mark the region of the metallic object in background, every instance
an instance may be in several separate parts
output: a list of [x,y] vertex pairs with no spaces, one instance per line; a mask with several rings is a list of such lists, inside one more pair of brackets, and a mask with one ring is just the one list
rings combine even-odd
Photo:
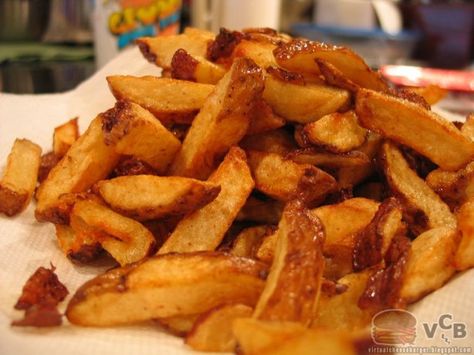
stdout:
[[45,31],[48,24],[50,8],[50,0],[0,0],[0,41],[15,41],[40,40]]

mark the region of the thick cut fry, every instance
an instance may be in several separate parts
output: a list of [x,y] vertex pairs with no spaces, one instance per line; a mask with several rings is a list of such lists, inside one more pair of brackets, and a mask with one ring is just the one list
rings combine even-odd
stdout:
[[456,170],[463,167],[474,158],[474,142],[465,137],[454,125],[432,112],[425,109],[418,105],[405,100],[361,88],[358,92],[356,99],[356,111],[360,124],[366,128],[379,133],[386,137],[409,147],[428,158],[445,170]]
[[290,133],[283,129],[278,129],[250,136],[248,136],[243,138],[239,145],[246,150],[253,150],[283,155],[283,156],[289,153],[297,147],[293,138],[292,138]]
[[214,89],[213,85],[198,83],[167,78],[162,78],[150,76],[137,77],[131,76],[109,76],[107,79],[110,90],[117,100],[129,101],[138,104],[151,112],[157,118],[162,122],[167,124],[175,122],[190,124],[200,109],[209,95]]
[[274,53],[277,63],[282,67],[291,71],[300,72],[319,73],[319,68],[315,61],[317,59],[323,60],[331,64],[350,80],[361,87],[379,91],[386,91],[388,87],[380,74],[371,70],[361,57],[348,48],[329,45],[323,43],[306,40],[296,39],[281,45],[274,51]]
[[210,32],[194,29],[186,29],[184,34],[154,37],[143,37],[136,40],[137,43],[144,57],[149,61],[165,69],[169,69],[171,66],[173,56],[178,49],[185,49],[190,55],[195,56],[205,57],[209,43],[214,39],[214,35]]
[[10,216],[17,214],[26,208],[30,201],[35,189],[37,181],[38,173],[41,161],[41,148],[34,143],[26,139],[16,139],[7,160],[7,165],[0,183],[0,212]]
[[323,227],[318,218],[305,208],[301,200],[293,200],[286,205],[276,233],[277,237],[274,260],[263,291],[255,308],[253,317],[258,319],[282,321],[292,321],[299,322],[307,326],[311,323],[319,298],[324,266],[324,259],[322,251],[325,237]]
[[111,254],[113,258],[123,265],[129,264],[142,259],[150,253],[154,245],[154,238],[151,232],[138,222],[129,218],[123,216],[94,201],[85,200],[76,202],[70,216],[70,223],[72,228],[80,240],[86,238],[92,238],[101,244],[104,249]]
[[235,60],[229,71],[216,86],[215,90],[206,101],[203,107],[193,122],[187,134],[180,151],[170,169],[170,174],[205,179],[215,168],[219,160],[228,150],[232,146],[238,143],[246,133],[250,123],[250,113],[263,88],[263,77],[262,70],[255,65],[251,60],[243,58]]
[[284,207],[282,202],[273,199],[269,200],[263,200],[250,196],[240,211],[236,219],[238,221],[249,221],[268,224],[272,224],[276,225],[279,222],[283,208]]
[[247,132],[247,135],[252,135],[259,134],[265,132],[274,130],[284,126],[286,122],[285,119],[273,113],[273,111],[269,105],[263,99],[258,101],[257,101],[251,114],[251,120],[250,125]]
[[230,304],[218,307],[200,316],[195,323],[193,328],[187,336],[185,341],[187,345],[198,351],[225,352],[232,352],[236,345],[236,340],[232,331],[232,324],[235,319],[240,318],[247,318],[251,316],[253,311],[251,307],[241,304]]
[[457,270],[464,270],[471,267],[474,267],[474,200],[471,200],[462,205],[457,214],[458,226],[462,238],[455,256],[454,262]]
[[425,87],[415,88],[410,88],[409,90],[423,97],[429,105],[433,105],[437,103],[443,99],[447,94],[447,90],[444,89],[436,85],[429,85]]
[[77,121],[78,119],[77,117],[72,119],[64,124],[59,126],[54,129],[53,140],[53,151],[57,156],[61,157],[65,155],[67,151],[74,142],[78,139],[79,135],[79,130]]
[[254,227],[250,227],[243,230],[238,234],[233,243],[230,252],[233,255],[244,257],[255,258],[256,252],[262,241],[264,237],[273,233],[275,228],[268,226],[256,226]]
[[188,215],[179,222],[174,231],[158,252],[161,254],[172,252],[186,252],[202,250],[213,250],[219,245],[228,229],[232,223],[254,187],[254,183],[248,166],[246,160],[245,152],[235,146],[229,152],[224,160],[219,167],[211,176],[208,181],[210,184],[216,184],[221,186],[221,191],[215,200],[198,210]]
[[392,143],[387,142],[382,145],[381,156],[381,161],[387,181],[394,195],[397,196],[405,207],[405,220],[410,222],[409,227],[416,235],[425,230],[440,227],[445,227],[456,228],[456,217],[450,212],[449,208],[431,188],[411,169],[398,148]]
[[329,85],[341,88],[350,91],[351,93],[355,93],[359,90],[360,86],[355,83],[344,75],[344,73],[329,62],[322,59],[317,59],[315,60],[318,65],[320,71]]
[[118,162],[119,156],[116,152],[113,146],[109,146],[105,144],[102,130],[103,114],[93,120],[86,132],[74,143],[63,158],[50,172],[47,178],[41,185],[36,194],[38,201],[35,216],[38,221],[47,221],[64,224],[64,219],[57,215],[57,206],[59,198],[62,194],[74,192],[83,192],[90,188],[94,183],[105,178],[113,169]]
[[174,254],[155,256],[142,262],[111,270],[84,284],[75,294],[68,305],[66,313],[68,320],[74,324],[86,326],[109,326],[123,324],[130,324],[152,319],[199,314],[227,302],[241,303],[250,306],[254,306],[264,286],[263,277],[268,267],[264,264],[250,259],[219,253],[200,252],[202,253]]
[[401,291],[401,297],[408,303],[415,302],[427,294],[443,286],[451,277],[455,273],[454,262],[454,258],[459,242],[459,233],[454,229],[446,227],[431,229],[418,236],[412,243]]
[[272,197],[281,201],[287,201],[303,195],[307,202],[320,201],[329,193],[333,191],[336,187],[336,181],[332,176],[321,170],[313,166],[305,164],[298,164],[290,160],[287,160],[278,154],[254,151],[249,151],[249,165],[255,180],[255,187],[262,192]]
[[233,51],[232,58],[236,58],[243,57],[251,59],[261,68],[266,68],[270,66],[277,66],[275,59],[273,55],[273,51],[276,47],[273,43],[254,41],[244,39],[237,44]]
[[97,258],[103,250],[99,242],[91,235],[81,234],[79,237],[70,226],[57,224],[55,226],[57,240],[60,248],[67,257],[73,261],[77,261],[81,263],[87,263]]
[[347,91],[322,85],[309,84],[305,85],[299,85],[279,80],[275,78],[271,75],[267,75],[265,81],[265,89],[263,93],[263,98],[272,108],[275,113],[291,121],[306,123],[314,121],[328,114],[335,112],[349,104],[350,96]]
[[370,160],[367,155],[359,151],[354,151],[342,154],[331,153],[321,149],[313,148],[302,148],[294,151],[287,155],[287,158],[301,164],[309,164],[317,166],[336,169],[341,168],[353,168],[364,167],[370,164]]
[[217,64],[213,63],[202,57],[192,56],[183,49],[178,49],[172,57],[171,68],[171,77],[176,79],[193,81],[206,84],[215,84],[226,74],[226,70]]
[[240,349],[244,355],[307,355],[320,354],[343,355],[355,355],[357,352],[351,338],[348,334],[320,329],[312,329],[308,330],[299,324],[292,322],[272,322],[241,318],[243,319],[236,319],[233,324],[233,331]]
[[163,173],[174,158],[181,146],[181,142],[157,120],[151,113],[140,106],[134,103],[119,100],[113,108],[104,113],[103,125],[104,137],[106,144],[113,145],[117,153],[125,155],[130,155],[147,163],[159,173]]
[[367,131],[363,128],[359,126],[357,117],[353,111],[348,111],[344,113],[334,113],[323,117],[317,121],[309,123],[304,126],[303,133],[311,143],[321,146],[334,153],[345,153],[361,146],[365,142]]
[[471,114],[467,116],[466,120],[462,126],[461,129],[461,133],[465,136],[473,141],[474,141],[474,113],[471,113]]
[[220,191],[220,186],[214,183],[179,177],[164,177],[149,175],[135,175],[119,177],[109,180],[103,180],[96,184],[95,187],[107,204],[115,211],[129,217],[142,221],[163,218],[175,215],[183,215],[191,212],[204,206],[216,198]]

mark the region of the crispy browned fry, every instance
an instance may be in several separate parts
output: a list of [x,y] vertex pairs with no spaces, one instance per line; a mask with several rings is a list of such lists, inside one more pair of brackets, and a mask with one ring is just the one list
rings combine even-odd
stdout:
[[440,227],[445,227],[456,228],[456,217],[450,212],[449,208],[433,190],[417,175],[415,171],[411,170],[399,149],[393,143],[387,142],[382,145],[380,160],[383,167],[386,179],[394,195],[400,199],[405,209],[404,214],[405,220],[409,222],[409,227],[416,235],[425,230]]
[[474,200],[470,200],[461,206],[457,214],[458,228],[461,235],[461,240],[454,259],[455,266],[457,270],[464,270],[471,267],[474,267]]
[[361,146],[365,141],[367,132],[364,128],[360,127],[358,123],[357,117],[353,111],[348,111],[344,113],[333,113],[325,116],[318,120],[319,121],[309,123],[304,126],[302,134],[312,143],[321,146],[334,153],[345,153]]
[[410,88],[409,90],[423,97],[429,105],[433,105],[440,101],[447,95],[448,91],[436,85],[429,85],[425,87],[415,88]]
[[243,318],[234,321],[233,326],[233,331],[236,338],[240,351],[246,355],[306,355],[315,354],[348,355],[356,355],[356,349],[349,334],[321,329],[307,329],[295,322],[274,322]]
[[256,253],[263,239],[274,232],[274,228],[270,226],[256,226],[247,228],[241,231],[234,240],[231,248],[229,252],[233,255],[245,257],[255,258]]
[[235,60],[229,71],[216,86],[215,90],[206,101],[203,107],[193,122],[186,136],[181,149],[173,163],[170,169],[170,174],[204,179],[208,177],[215,168],[219,160],[228,150],[232,146],[238,143],[246,133],[250,123],[250,113],[263,88],[263,72],[251,60],[243,58]]
[[236,45],[242,40],[244,36],[242,32],[236,31],[231,31],[224,28],[220,28],[219,32],[212,42],[208,46],[206,55],[210,60],[214,62],[218,62],[228,64],[231,56],[234,50]]
[[286,205],[276,233],[275,257],[263,291],[255,308],[253,317],[261,320],[292,321],[299,322],[307,326],[311,323],[317,304],[320,292],[324,265],[324,258],[322,252],[325,237],[323,227],[319,219],[306,208],[301,200],[293,200]]
[[299,164],[284,158],[278,154],[255,151],[248,151],[249,165],[255,180],[255,187],[262,192],[280,201],[288,201],[302,195],[308,203],[321,201],[325,196],[336,188],[336,181],[332,176],[317,168],[311,165],[305,164]]
[[136,77],[132,76],[108,76],[107,80],[110,90],[117,100],[124,100],[133,102],[147,109],[157,118],[164,123],[191,123],[197,113],[203,105],[206,99],[213,90],[215,86],[207,84],[198,83],[168,78],[162,78],[151,76]]
[[278,66],[273,55],[273,50],[277,47],[271,43],[258,41],[248,40],[244,39],[237,44],[234,49],[232,54],[232,58],[246,57],[252,59],[258,66],[262,68],[266,68],[270,66]]
[[61,159],[61,157],[57,155],[53,152],[49,152],[41,156],[41,160],[38,172],[38,182],[40,183],[44,181],[47,177],[52,168],[58,164]]
[[329,85],[341,88],[349,91],[353,93],[356,93],[360,87],[360,86],[355,83],[343,74],[344,73],[328,61],[321,59],[315,59],[316,62],[319,68],[319,70]]
[[126,216],[142,221],[163,218],[175,215],[182,215],[187,214],[204,206],[216,198],[220,191],[220,185],[210,182],[205,182],[193,179],[180,177],[164,177],[149,175],[135,175],[115,178],[110,180],[104,180],[97,183],[95,187],[107,204],[115,211]]
[[86,326],[106,326],[135,323],[149,319],[191,315],[201,313],[226,302],[236,302],[251,306],[255,305],[263,288],[267,268],[265,264],[246,258],[242,258],[215,252],[199,252],[201,253],[173,254],[154,256],[142,262],[111,270],[84,284],[75,294],[69,304],[66,313],[69,321],[74,324]]
[[112,174],[112,176],[118,177],[120,176],[143,175],[156,175],[157,173],[155,169],[145,162],[141,160],[134,157],[123,157],[117,165]]
[[216,84],[225,74],[226,70],[217,64],[213,63],[202,57],[196,56],[192,56],[183,49],[178,49],[172,57],[171,68],[171,77],[177,79],[193,81],[200,83],[211,84]]
[[350,96],[347,91],[336,88],[315,84],[299,85],[277,79],[271,75],[266,75],[265,84],[265,89],[263,93],[263,98],[272,108],[275,113],[291,121],[306,123],[317,120],[325,115],[335,112],[349,104]]
[[362,89],[357,92],[356,105],[356,111],[361,125],[397,142],[408,146],[431,160],[445,170],[456,170],[463,167],[474,158],[474,142],[465,137],[454,125],[434,113],[408,101],[369,90]]
[[283,203],[279,201],[271,199],[272,200],[262,200],[252,196],[250,196],[244,205],[239,212],[236,218],[237,221],[249,221],[261,223],[272,224],[278,224],[280,219],[283,208]]
[[247,150],[264,151],[262,152],[274,153],[282,155],[285,155],[295,149],[296,145],[290,133],[283,129],[276,129],[271,131],[244,137],[239,144],[241,147]]
[[168,331],[175,335],[183,337],[186,336],[193,327],[194,324],[199,316],[199,314],[195,314],[197,315],[192,315],[178,316],[156,319],[157,323]]
[[315,61],[317,59],[323,60],[331,64],[350,80],[361,87],[379,91],[386,91],[388,86],[382,78],[380,74],[371,70],[361,57],[348,48],[329,45],[323,43],[300,39],[295,39],[287,43],[280,45],[274,52],[277,63],[282,67],[291,71],[300,72],[319,73],[319,68]]
[[461,128],[461,133],[470,139],[474,141],[474,114],[471,114],[467,116],[467,117]]
[[466,201],[474,197],[474,162],[471,162],[464,168],[454,172],[450,171],[445,171],[441,169],[437,169],[430,172],[426,178],[426,182],[430,188],[432,188],[452,209],[456,209]]
[[216,184],[221,186],[221,191],[215,200],[198,210],[188,215],[179,222],[174,231],[159,251],[160,254],[172,252],[187,252],[201,250],[213,250],[218,246],[254,187],[254,183],[248,166],[246,160],[245,152],[238,148],[233,146],[219,167],[211,176],[208,180],[209,183]]
[[198,318],[189,334],[187,336],[185,342],[195,350],[202,351],[225,352],[231,352],[235,349],[236,341],[232,331],[232,324],[235,319],[240,318],[246,318],[251,316],[253,309],[247,305],[239,304],[228,304],[213,309],[203,314]]
[[214,34],[210,32],[193,28],[194,29],[186,29],[184,34],[154,37],[143,37],[136,40],[137,43],[144,57],[149,61],[165,69],[171,68],[172,57],[178,49],[184,49],[191,55],[204,57],[206,56],[207,48],[214,38]]
[[17,214],[26,208],[30,201],[35,189],[41,160],[41,148],[34,143],[26,139],[16,139],[13,145],[7,160],[7,164],[2,178],[0,181],[0,212],[10,216]]
[[253,135],[258,134],[269,131],[275,130],[279,128],[284,126],[286,122],[285,119],[273,113],[273,111],[269,105],[269,104],[262,100],[257,101],[251,113],[251,120],[250,125],[247,132],[247,135]]
[[454,256],[458,247],[459,239],[459,234],[455,229],[448,227],[441,227],[428,230],[417,237],[412,243],[402,287],[401,290],[401,297],[408,303],[415,302],[427,294],[443,286],[451,277],[455,273],[454,262]]
[[105,144],[102,129],[102,114],[93,120],[87,131],[74,143],[63,158],[50,172],[47,179],[42,183],[36,194],[38,201],[35,216],[38,221],[49,221],[55,223],[65,223],[63,218],[58,218],[56,215],[59,197],[63,194],[73,192],[81,192],[85,191],[98,181],[105,178],[113,169],[118,161],[119,157],[114,148]]
[[135,103],[124,101],[118,101],[114,107],[103,114],[103,123],[104,139],[106,144],[114,146],[116,152],[120,154],[133,156],[147,163],[159,173],[163,173],[175,157],[181,146],[181,142],[169,131],[148,111]]
[[96,259],[101,254],[103,250],[100,244],[92,235],[82,234],[78,236],[69,225],[56,224],[55,227],[57,240],[60,248],[66,256],[73,261],[77,261],[81,263],[87,263]]
[[301,164],[309,164],[317,166],[336,169],[341,168],[364,167],[371,164],[370,163],[369,157],[365,154],[359,151],[354,151],[342,154],[333,153],[317,148],[304,148],[293,151],[287,155],[287,158]]
[[154,238],[150,231],[138,222],[129,218],[123,216],[92,200],[76,201],[70,216],[70,223],[73,230],[80,240],[87,238],[92,238],[101,244],[104,249],[111,254],[113,258],[123,265],[129,264],[140,260],[149,254],[154,245]]
[[60,157],[64,156],[72,144],[76,141],[79,136],[79,130],[77,121],[78,119],[77,117],[72,119],[64,124],[59,126],[54,129],[53,140],[53,152]]

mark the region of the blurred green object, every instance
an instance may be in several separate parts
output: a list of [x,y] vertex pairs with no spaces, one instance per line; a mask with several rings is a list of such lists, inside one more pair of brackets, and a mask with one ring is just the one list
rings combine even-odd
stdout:
[[94,55],[92,46],[79,46],[55,45],[32,42],[13,43],[5,42],[0,44],[0,64],[6,61],[47,61],[51,60],[64,61],[71,61],[89,59],[93,58]]

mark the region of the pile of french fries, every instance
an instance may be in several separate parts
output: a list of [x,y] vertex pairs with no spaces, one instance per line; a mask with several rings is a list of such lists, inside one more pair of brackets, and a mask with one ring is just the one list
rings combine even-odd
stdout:
[[191,348],[203,351],[239,351],[244,354],[355,354],[375,313],[388,308],[403,308],[442,286],[457,272],[474,266],[474,115],[457,126],[432,112],[430,106],[443,96],[437,87],[403,91],[390,86],[356,54],[348,49],[291,37],[268,29],[222,30],[218,35],[189,27],[183,34],[137,40],[144,57],[163,69],[163,77],[108,76],[107,82],[118,103],[96,117],[80,136],[75,118],[54,130],[53,151],[42,156],[40,147],[26,140],[15,141],[0,187],[0,211],[10,216],[21,212],[35,194],[37,221],[54,223],[59,247],[74,262],[88,263],[106,252],[121,265],[85,283],[70,300],[66,314],[72,325],[106,327],[153,320],[184,339]]

